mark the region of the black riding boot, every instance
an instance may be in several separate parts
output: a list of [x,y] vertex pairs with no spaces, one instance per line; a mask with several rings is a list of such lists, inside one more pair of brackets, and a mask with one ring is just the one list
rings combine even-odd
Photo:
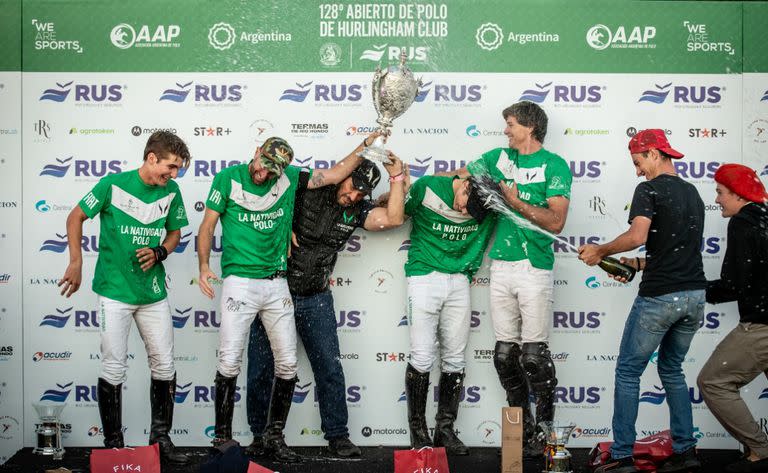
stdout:
[[469,450],[457,436],[454,431],[454,422],[457,417],[464,376],[464,372],[452,373],[442,372],[440,377],[438,409],[436,416],[436,424],[434,434],[434,447],[446,447],[447,453],[455,455],[469,455]]
[[159,443],[161,457],[165,460],[174,463],[181,464],[185,464],[189,462],[189,458],[184,454],[176,451],[174,445],[169,436],[172,425],[176,382],[176,375],[174,374],[173,380],[166,381],[151,379],[150,393],[151,415],[151,427],[149,439],[149,444]]
[[234,400],[236,389],[236,381],[237,377],[226,377],[217,371],[215,379],[215,397],[214,401],[215,407],[215,435],[212,444],[216,446],[220,445],[232,439],[232,424],[234,405]]
[[429,384],[429,373],[419,373],[409,362],[407,365],[405,381],[407,403],[408,419],[411,443],[411,448],[419,449],[428,446],[432,448],[433,444],[428,431],[425,415]]
[[266,453],[271,455],[275,460],[290,463],[298,462],[302,459],[286,445],[283,433],[292,402],[295,385],[297,381],[297,377],[287,380],[275,377],[272,390],[267,423],[264,435],[264,446]]
[[121,396],[122,384],[117,385],[113,385],[103,378],[99,378],[97,387],[98,393],[98,404],[102,425],[105,447],[110,448],[124,448],[124,442],[122,428],[122,407]]
[[536,428],[530,406],[530,393],[526,375],[520,362],[521,350],[520,346],[515,343],[498,341],[495,346],[494,363],[500,382],[506,393],[508,405],[522,408],[523,416],[523,435],[524,455],[529,456],[539,456],[544,450],[536,452],[525,448],[534,437],[536,432]]

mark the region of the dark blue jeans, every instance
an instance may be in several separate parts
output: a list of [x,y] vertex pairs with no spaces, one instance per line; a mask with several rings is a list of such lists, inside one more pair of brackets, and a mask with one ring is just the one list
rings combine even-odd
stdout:
[[665,391],[670,415],[670,428],[675,452],[680,453],[695,445],[689,389],[682,371],[682,365],[690,345],[703,317],[705,299],[703,290],[692,290],[672,293],[656,297],[636,297],[625,325],[615,372],[615,388],[613,422],[614,442],[611,448],[611,458],[618,459],[631,456],[636,438],[635,423],[638,415],[639,393],[639,380],[655,350],[659,348],[658,373]]
[[[293,296],[294,312],[297,332],[304,346],[314,375],[321,420],[321,428],[325,435],[325,439],[329,439],[348,436],[348,411],[346,401],[345,379],[341,362],[336,320],[332,294],[330,290],[311,296]],[[272,352],[267,336],[260,319],[256,318],[251,326],[248,350],[247,393],[246,403],[248,423],[255,437],[262,436],[266,424],[274,370]]]

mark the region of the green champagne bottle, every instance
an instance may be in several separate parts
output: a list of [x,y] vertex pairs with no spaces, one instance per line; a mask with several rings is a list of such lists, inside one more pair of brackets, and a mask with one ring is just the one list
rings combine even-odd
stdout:
[[632,281],[637,271],[633,267],[623,264],[617,259],[610,257],[604,257],[598,264],[603,270],[612,275],[623,278],[628,282]]

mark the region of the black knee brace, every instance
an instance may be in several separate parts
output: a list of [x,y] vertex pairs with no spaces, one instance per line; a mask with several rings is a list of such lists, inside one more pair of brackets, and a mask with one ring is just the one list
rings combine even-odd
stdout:
[[537,343],[523,343],[521,362],[529,381],[534,394],[545,393],[553,393],[557,385],[556,372],[547,343],[539,342]]

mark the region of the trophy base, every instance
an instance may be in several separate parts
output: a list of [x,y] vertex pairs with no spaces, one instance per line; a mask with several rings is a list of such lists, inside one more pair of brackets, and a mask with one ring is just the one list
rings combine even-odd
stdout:
[[32,451],[33,454],[48,456],[52,456],[54,460],[60,460],[64,457],[65,450],[64,448],[46,447],[35,447]]
[[359,156],[368,159],[372,161],[376,161],[380,162],[384,164],[391,164],[392,162],[389,158],[389,153],[385,148],[378,146],[375,141],[374,144],[363,149],[358,155]]

